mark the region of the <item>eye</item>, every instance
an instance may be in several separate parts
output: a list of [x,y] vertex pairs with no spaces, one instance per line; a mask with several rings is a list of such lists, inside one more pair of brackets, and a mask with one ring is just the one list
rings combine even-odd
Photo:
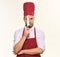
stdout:
[[32,20],[34,18],[29,18]]

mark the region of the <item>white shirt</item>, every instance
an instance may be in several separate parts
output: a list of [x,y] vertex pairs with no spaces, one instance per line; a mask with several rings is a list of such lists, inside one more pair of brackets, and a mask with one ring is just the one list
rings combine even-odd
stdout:
[[[45,50],[45,45],[44,38],[44,34],[41,30],[40,32],[40,29],[35,28],[36,30],[36,41],[39,49],[40,47],[41,49]],[[19,41],[22,37],[23,29],[25,28],[22,28],[20,29],[16,31],[15,30],[14,37],[14,45],[18,43],[16,42],[20,42]],[[31,28],[30,29],[30,33],[28,39],[30,38],[34,38],[35,37],[34,32],[34,27],[33,27]]]

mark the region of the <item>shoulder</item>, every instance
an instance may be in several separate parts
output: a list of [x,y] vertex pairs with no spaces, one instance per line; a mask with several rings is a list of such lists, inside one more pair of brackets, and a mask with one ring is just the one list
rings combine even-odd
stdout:
[[44,32],[42,30],[38,28],[36,28],[36,35],[38,42],[40,38],[41,41],[44,40],[45,36]]
[[44,33],[40,28],[36,28],[36,32],[40,34],[44,34]]
[[17,29],[14,33],[15,34],[21,34],[22,33],[24,28],[19,28],[21,29]]

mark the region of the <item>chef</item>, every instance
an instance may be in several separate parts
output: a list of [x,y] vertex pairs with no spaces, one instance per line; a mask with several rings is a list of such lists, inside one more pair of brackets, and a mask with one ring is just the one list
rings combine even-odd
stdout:
[[[25,19],[23,19],[25,23],[25,27],[22,28],[15,31],[14,36],[14,48],[13,46],[14,52],[17,56],[18,57],[41,57],[41,54],[44,52],[45,48],[44,37],[44,33],[39,29],[34,26],[34,21],[35,19],[34,18],[35,6],[33,2],[26,2],[23,4],[24,18]],[[21,22],[21,24],[22,24],[22,23]]]

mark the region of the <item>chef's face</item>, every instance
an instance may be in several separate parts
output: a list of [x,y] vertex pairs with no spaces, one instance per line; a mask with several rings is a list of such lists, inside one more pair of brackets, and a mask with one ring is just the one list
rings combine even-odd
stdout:
[[[34,16],[30,15],[28,15],[29,17],[29,22],[30,26],[29,24],[30,28],[34,25]],[[27,24],[27,16],[24,16],[24,20],[26,26]]]

